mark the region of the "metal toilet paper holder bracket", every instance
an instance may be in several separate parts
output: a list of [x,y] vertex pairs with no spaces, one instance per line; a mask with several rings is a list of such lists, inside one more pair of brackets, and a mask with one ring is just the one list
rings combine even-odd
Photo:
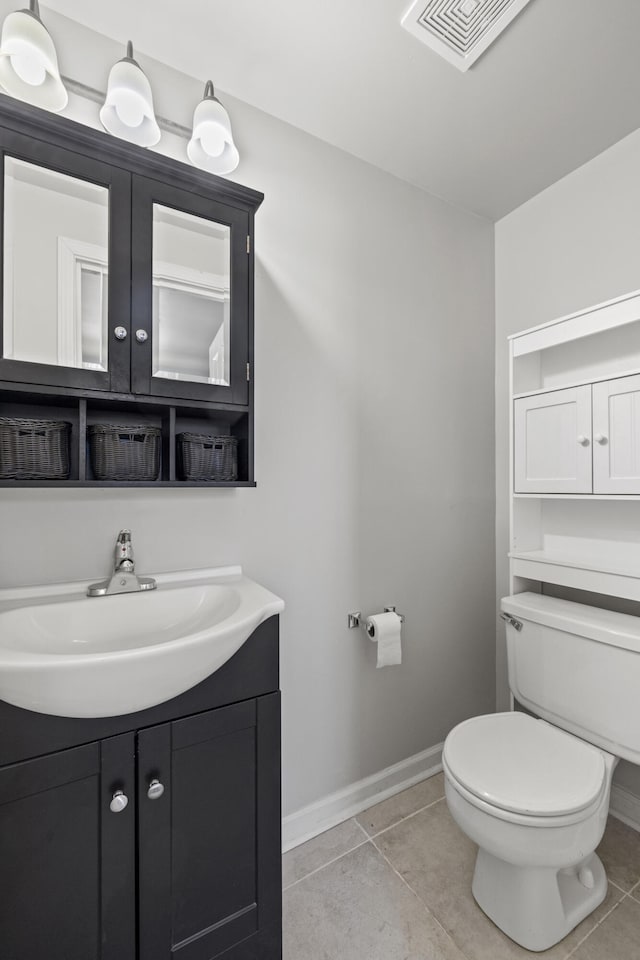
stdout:
[[[369,633],[369,627],[362,615],[361,611],[356,611],[348,613],[348,629],[354,629],[361,626]],[[382,612],[397,612],[395,606],[385,606]],[[405,616],[398,613],[401,623],[405,623]]]

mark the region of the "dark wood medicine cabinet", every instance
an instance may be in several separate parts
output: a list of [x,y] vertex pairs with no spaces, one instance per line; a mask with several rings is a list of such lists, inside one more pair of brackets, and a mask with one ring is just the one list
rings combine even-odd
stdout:
[[[253,249],[254,215],[264,196],[260,193],[47,112],[1,96],[0,121],[2,244],[2,282],[0,336],[0,416],[70,421],[70,477],[65,480],[0,480],[0,486],[253,486]],[[144,424],[161,428],[161,468],[156,481],[99,481],[93,477],[87,444],[88,427],[105,422],[118,425]],[[229,481],[181,481],[177,461],[177,436],[182,432],[235,437],[238,442],[238,480]]]

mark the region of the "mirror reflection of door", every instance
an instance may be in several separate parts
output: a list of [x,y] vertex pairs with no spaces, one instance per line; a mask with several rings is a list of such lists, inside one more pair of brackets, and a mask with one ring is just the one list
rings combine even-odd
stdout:
[[3,358],[60,366],[104,371],[108,369],[107,344],[109,201],[108,188],[6,156],[5,161],[4,186],[4,241]]
[[153,376],[162,378],[228,386],[230,382],[230,227],[160,205],[153,204]]

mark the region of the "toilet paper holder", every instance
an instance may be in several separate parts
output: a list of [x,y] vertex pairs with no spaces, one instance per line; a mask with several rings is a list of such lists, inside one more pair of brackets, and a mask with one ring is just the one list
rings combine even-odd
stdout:
[[[361,611],[356,611],[348,613],[348,629],[354,629],[361,626],[369,633],[369,627],[362,615]],[[397,613],[395,606],[384,606],[383,611],[384,613],[391,612]],[[401,623],[405,623],[405,616],[398,613]]]

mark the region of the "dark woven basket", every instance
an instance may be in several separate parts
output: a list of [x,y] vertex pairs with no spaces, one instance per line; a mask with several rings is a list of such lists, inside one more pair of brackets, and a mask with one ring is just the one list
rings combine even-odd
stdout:
[[237,462],[237,439],[229,436],[216,436],[188,433],[182,433],[177,435],[178,447],[178,467],[181,479],[186,480],[219,481],[235,481],[238,475]]
[[13,418],[0,418],[0,479],[67,479],[69,475],[69,442],[71,423],[64,421],[42,420]]
[[95,424],[88,427],[91,466],[96,480],[157,480],[160,468],[161,428],[145,425],[134,425]]

